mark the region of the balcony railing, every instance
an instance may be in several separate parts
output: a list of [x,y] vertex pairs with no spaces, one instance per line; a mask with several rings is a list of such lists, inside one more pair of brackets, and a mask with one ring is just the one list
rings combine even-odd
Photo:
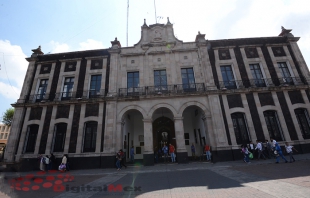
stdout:
[[150,86],[145,87],[127,88],[120,88],[119,91],[119,96],[132,96],[151,95],[158,95],[174,93],[187,93],[204,92],[205,88],[204,83],[193,83],[191,84],[182,84],[170,85]]
[[55,96],[54,100],[57,101],[71,100],[76,98],[76,92],[59,92],[61,93],[56,93]]
[[105,89],[100,89],[102,90],[92,90],[84,91],[83,94],[83,98],[102,98],[106,96]]
[[145,92],[145,87],[134,87],[132,88],[120,88],[119,91],[119,96],[138,96],[147,94]]
[[48,100],[49,100],[49,94],[34,94],[36,95],[31,95],[27,98],[26,96],[25,101],[27,103],[45,102]]
[[289,86],[298,85],[302,85],[304,84],[302,80],[300,79],[302,78],[296,77],[282,77],[284,78],[279,78],[280,86]]
[[250,81],[249,79],[250,86],[253,87],[269,87],[274,85],[272,79],[251,79]]
[[244,88],[243,81],[239,80],[233,80],[229,81],[220,81],[217,85],[218,89],[224,90],[229,89],[237,89]]
[[[145,87],[125,88],[120,88],[118,95],[119,97],[130,96],[155,95],[163,95],[172,93],[177,94],[196,93],[208,91],[215,91],[214,87],[206,87],[204,83],[194,83],[190,84],[179,84],[171,85],[149,86]],[[287,78],[265,79],[253,79],[246,81],[239,80],[227,81],[221,81],[216,84],[217,89],[222,90],[229,90],[246,88],[251,87],[265,87],[290,86],[303,85],[307,83],[304,83],[310,81],[310,79],[304,79],[297,77],[285,77]],[[45,94],[37,94],[25,96],[24,100],[23,98],[18,100],[22,103],[35,103],[53,101],[62,101],[75,99],[102,98],[106,97],[106,90],[102,89],[100,90],[90,90],[82,92],[65,92]]]

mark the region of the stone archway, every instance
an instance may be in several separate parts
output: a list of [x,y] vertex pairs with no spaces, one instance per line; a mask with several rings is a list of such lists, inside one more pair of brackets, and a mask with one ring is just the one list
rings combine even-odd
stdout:
[[162,116],[162,117],[157,118],[153,123],[153,148],[155,152],[156,152],[164,146],[165,143],[168,147],[168,145],[171,144],[176,148],[175,130],[174,125],[174,121],[167,117]]

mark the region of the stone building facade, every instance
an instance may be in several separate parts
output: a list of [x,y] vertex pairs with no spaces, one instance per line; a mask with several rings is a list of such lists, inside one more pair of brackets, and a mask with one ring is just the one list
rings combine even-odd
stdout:
[[310,96],[309,90],[310,76],[309,71],[297,44],[299,37],[295,37],[284,27],[279,36],[269,37],[216,40],[206,40],[204,35],[199,32],[194,42],[183,42],[174,36],[173,26],[168,20],[166,24],[142,25],[140,42],[131,47],[122,47],[117,38],[111,42],[112,46],[108,49],[84,51],[44,55],[40,48],[33,50],[32,56],[28,58],[29,64],[20,98],[14,106],[15,110],[14,119],[5,156],[5,162],[21,162],[23,171],[30,169],[35,165],[37,154],[48,154],[52,152],[59,158],[64,154],[69,154],[70,162],[74,168],[86,168],[115,167],[115,154],[120,148],[126,152],[126,158],[130,158],[128,150],[133,146],[135,150],[135,159],[142,160],[144,165],[154,165],[154,154],[165,144],[175,145],[178,163],[187,163],[191,154],[191,145],[195,144],[197,156],[201,154],[203,145],[207,144],[211,145],[214,161],[221,161],[241,159],[240,145],[253,141],[274,138],[282,144],[286,141],[294,145],[303,153],[310,152],[310,131],[309,106]]
[[8,143],[7,142],[9,135],[10,130],[10,126],[8,126],[4,124],[0,124],[0,149],[4,147],[6,147],[4,146]]

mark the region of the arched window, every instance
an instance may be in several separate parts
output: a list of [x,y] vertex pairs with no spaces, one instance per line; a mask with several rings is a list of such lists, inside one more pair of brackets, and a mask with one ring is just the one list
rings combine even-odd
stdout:
[[53,141],[53,152],[63,152],[64,150],[65,139],[66,135],[67,125],[66,123],[60,123],[55,125],[55,129]]
[[89,122],[88,121],[85,125],[84,134],[84,141],[83,152],[95,152],[96,146],[97,127],[97,122],[93,121]]
[[295,112],[298,122],[300,128],[304,139],[310,139],[310,121],[308,111],[305,109],[295,109]]
[[270,138],[272,138],[278,141],[283,141],[284,139],[282,131],[278,117],[277,112],[275,111],[265,111],[264,114],[265,119]]
[[235,134],[236,138],[237,144],[245,144],[249,142],[250,141],[248,132],[247,123],[246,125],[245,117],[243,113],[232,113],[231,116],[233,124]]
[[24,150],[24,152],[29,153],[33,153],[35,149],[35,146],[38,132],[39,126],[40,125],[31,125],[27,127],[27,133],[25,142],[26,142]]

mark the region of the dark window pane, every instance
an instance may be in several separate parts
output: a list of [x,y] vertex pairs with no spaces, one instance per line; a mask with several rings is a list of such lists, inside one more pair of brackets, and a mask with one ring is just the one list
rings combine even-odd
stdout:
[[26,148],[25,152],[30,153],[30,152],[33,153],[35,149],[35,146],[38,132],[39,126],[40,125],[30,125],[28,128],[28,136],[26,142]]
[[97,122],[87,122],[85,126],[84,143],[84,147],[83,151],[86,152],[95,152],[96,146],[97,128]]
[[246,124],[244,117],[244,114],[240,113],[235,113],[231,115],[232,120],[234,128],[234,130],[236,138],[237,144],[246,144],[250,141],[249,139],[248,132]]
[[65,139],[66,135],[67,125],[66,123],[61,123],[56,125],[56,131],[54,135],[54,147],[53,151],[56,152],[63,152],[64,148]]

